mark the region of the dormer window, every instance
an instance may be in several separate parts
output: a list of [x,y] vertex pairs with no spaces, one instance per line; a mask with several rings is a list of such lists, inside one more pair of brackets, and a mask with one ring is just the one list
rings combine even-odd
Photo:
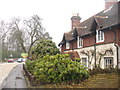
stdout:
[[100,30],[97,30],[96,33],[96,42],[104,42],[104,32]]
[[83,46],[83,39],[79,37],[78,38],[78,48],[84,47]]
[[70,49],[70,43],[68,42],[66,42],[66,49]]

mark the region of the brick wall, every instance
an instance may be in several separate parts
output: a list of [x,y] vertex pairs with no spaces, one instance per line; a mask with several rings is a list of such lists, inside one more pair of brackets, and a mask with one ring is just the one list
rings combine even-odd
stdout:
[[95,40],[95,36],[88,36],[84,38],[83,39],[83,47],[86,47],[94,45]]
[[70,49],[74,49],[77,48],[77,40],[74,40],[70,42]]
[[[118,33],[116,29],[112,30],[108,30],[104,31],[104,35],[105,41],[104,42],[96,43],[97,45],[102,44],[113,43],[114,41],[115,35],[114,37],[114,32],[112,31],[116,31],[117,34],[116,39],[118,43],[118,37],[120,41],[120,32]],[[95,41],[95,35],[90,35],[92,36],[88,36],[84,38],[83,39],[83,47],[93,46]],[[120,42],[119,43],[120,45]]]
[[104,43],[107,43],[114,42],[114,32],[112,30],[108,30],[104,32],[104,35],[105,39]]
[[63,53],[66,47],[66,44],[63,44],[61,48],[61,53]]
[[62,54],[69,54],[70,58],[73,60],[75,60],[75,58],[80,58],[78,52],[76,51],[68,51],[70,52],[65,52]]
[[80,20],[72,20],[71,22],[72,26],[71,24],[71,29],[73,29],[73,27],[79,27],[80,23]]
[[117,43],[120,47],[120,28],[118,28],[117,37]]

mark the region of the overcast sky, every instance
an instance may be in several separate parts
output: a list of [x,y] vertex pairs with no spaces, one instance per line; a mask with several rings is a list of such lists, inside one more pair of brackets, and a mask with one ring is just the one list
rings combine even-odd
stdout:
[[57,44],[61,41],[63,36],[64,32],[66,32],[70,31],[71,27],[71,22],[70,18],[71,18],[73,13],[79,13],[79,14],[82,19],[81,21],[83,21],[88,18],[101,11],[104,9],[104,0],[0,0],[0,20],[5,20],[5,21],[9,20],[14,17],[18,17],[25,18],[30,17],[34,15],[37,15],[44,20],[42,22],[46,30],[50,35],[53,39],[53,41]]

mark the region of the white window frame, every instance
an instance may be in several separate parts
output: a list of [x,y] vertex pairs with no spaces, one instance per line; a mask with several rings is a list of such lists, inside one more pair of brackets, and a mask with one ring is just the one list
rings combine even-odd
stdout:
[[83,39],[79,37],[78,38],[77,44],[78,42],[77,46],[78,44],[78,48],[82,48],[83,46]]
[[88,58],[86,57],[81,57],[81,61],[82,65],[84,65],[83,60],[84,59],[86,59],[86,66],[84,67],[88,67]]
[[96,41],[97,43],[102,42],[104,42],[105,38],[104,37],[104,32],[100,30],[96,30]]
[[70,49],[70,43],[68,42],[66,42],[66,49]]
[[[113,65],[113,57],[104,57],[104,68],[112,67]],[[110,60],[111,60],[111,61],[110,62]],[[112,66],[111,67],[111,65],[112,65]]]
[[61,44],[59,50],[62,51],[62,46]]

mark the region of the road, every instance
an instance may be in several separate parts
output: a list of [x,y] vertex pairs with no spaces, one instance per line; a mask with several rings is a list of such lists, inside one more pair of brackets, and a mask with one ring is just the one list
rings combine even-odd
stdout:
[[[3,88],[27,88],[27,85],[23,75],[23,69],[22,71],[23,67],[23,63],[19,63],[16,62],[12,63],[2,63],[4,64],[0,63],[0,89]],[[23,83],[22,85],[20,84]]]

